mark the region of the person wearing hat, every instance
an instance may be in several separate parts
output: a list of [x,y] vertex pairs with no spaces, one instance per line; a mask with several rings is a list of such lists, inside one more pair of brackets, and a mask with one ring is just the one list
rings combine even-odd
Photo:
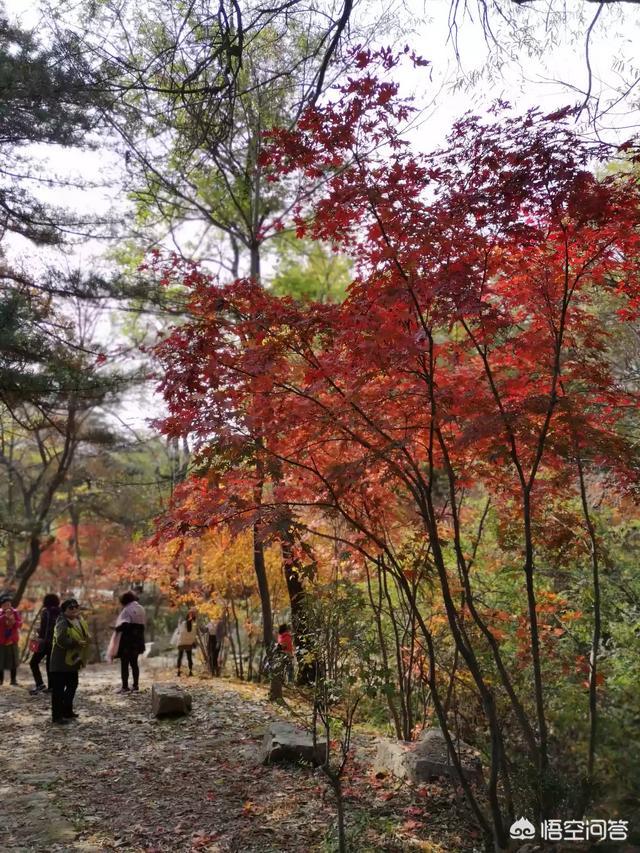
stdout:
[[60,607],[61,612],[57,620],[54,631],[50,663],[50,676],[52,707],[52,723],[63,724],[78,716],[73,710],[73,701],[77,689],[79,670],[86,665],[90,650],[89,646],[90,636],[86,622],[80,615],[78,602],[74,599],[66,599]]
[[0,598],[0,684],[4,683],[4,669],[10,670],[11,685],[17,686],[17,670],[19,663],[18,645],[19,641],[19,632],[22,621],[19,613],[12,605],[12,596],[4,593]]

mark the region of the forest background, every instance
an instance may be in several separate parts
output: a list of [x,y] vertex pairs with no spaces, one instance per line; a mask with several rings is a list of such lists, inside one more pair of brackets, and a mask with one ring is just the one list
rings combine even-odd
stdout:
[[638,201],[636,147],[638,10],[635,3],[495,3],[378,7],[372,4],[115,3],[104,1],[26,10],[11,4],[0,22],[2,285],[0,308],[0,517],[3,587],[34,617],[44,592],[73,593],[87,604],[100,660],[119,591],[138,589],[151,615],[150,640],[169,637],[181,607],[197,606],[203,618],[226,618],[229,629],[229,671],[239,678],[265,678],[278,622],[293,623],[299,682],[322,693],[346,755],[354,718],[405,741],[438,724],[461,771],[457,741],[469,742],[482,758],[483,785],[459,779],[480,831],[492,849],[507,849],[509,825],[518,817],[637,815],[640,611],[637,566]]

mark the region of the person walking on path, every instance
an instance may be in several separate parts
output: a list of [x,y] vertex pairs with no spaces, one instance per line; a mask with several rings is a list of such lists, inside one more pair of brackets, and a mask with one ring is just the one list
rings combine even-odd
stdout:
[[[55,593],[49,593],[44,596],[38,633],[34,643],[35,647],[29,664],[35,681],[35,686],[30,692],[33,696],[48,689],[50,692],[50,661],[53,637],[56,622],[60,612],[60,599]],[[47,683],[45,687],[39,665],[45,659]]]
[[220,665],[219,660],[222,648],[227,631],[226,626],[226,618],[223,616],[217,620],[213,620],[207,625],[208,639],[208,652],[209,666],[211,674],[215,676],[220,676]]
[[20,614],[12,605],[12,595],[5,594],[0,597],[0,684],[4,683],[4,670],[10,670],[10,682],[12,686],[17,686],[17,672],[19,661],[18,645],[19,641],[19,632],[22,621]]
[[90,650],[89,646],[90,636],[86,622],[80,615],[78,602],[74,599],[68,599],[61,604],[61,612],[55,625],[50,663],[50,675],[52,706],[52,723],[63,724],[78,716],[73,710],[73,703],[79,680],[78,674],[80,669],[86,665]]
[[193,607],[187,611],[186,618],[180,621],[177,630],[177,643],[178,647],[177,670],[178,678],[181,674],[181,666],[183,658],[183,654],[186,653],[188,665],[188,675],[193,676],[193,663],[192,652],[197,643],[197,626],[196,624],[197,612]]
[[[117,619],[114,631],[107,652],[107,659],[111,661],[116,658],[120,658],[122,686],[117,693],[137,692],[139,688],[139,673],[138,656],[145,652],[145,631],[146,617],[144,609],[139,603],[138,598],[135,593],[128,591],[121,596],[120,601],[123,608]],[[131,690],[129,686],[129,668],[131,669],[132,681]]]

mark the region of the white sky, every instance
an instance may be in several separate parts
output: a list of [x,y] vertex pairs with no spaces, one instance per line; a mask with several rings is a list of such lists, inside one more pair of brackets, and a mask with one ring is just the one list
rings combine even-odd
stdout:
[[[545,31],[549,24],[546,0],[513,7],[523,45],[514,48],[513,38],[496,12],[489,18],[498,43],[506,46],[502,50],[487,40],[473,0],[459,2],[458,27],[458,62],[449,30],[450,0],[405,0],[405,13],[398,13],[398,27],[403,34],[394,34],[396,44],[406,43],[431,63],[430,67],[399,75],[404,88],[415,96],[416,106],[423,111],[417,120],[412,142],[423,150],[433,149],[442,141],[453,121],[469,109],[482,112],[497,98],[503,98],[522,111],[536,104],[549,111],[566,104],[580,102],[588,80],[584,36],[598,4],[573,0],[566,22],[556,22],[554,36],[546,36]],[[591,34],[590,57],[593,73],[592,92],[604,101],[609,100],[632,79],[634,68],[640,76],[640,7],[620,3],[604,6]],[[90,192],[92,209],[105,212],[118,198],[118,174],[123,164],[103,153],[97,154],[58,150],[51,162],[57,170],[99,185]],[[41,20],[38,0],[3,0],[9,16],[19,18],[25,26],[36,28]],[[628,100],[606,117],[604,124],[623,129],[618,136],[625,139],[631,133],[623,128],[640,124],[637,114],[628,115]],[[56,190],[56,196],[64,202],[77,198],[80,205],[87,205],[87,194]],[[526,46],[533,41],[546,46],[543,55],[531,55]],[[640,97],[640,84],[636,97],[636,112]],[[493,72],[487,70],[488,63],[496,67]],[[501,4],[511,10],[509,0]]]
[[[424,110],[413,140],[420,148],[429,149],[438,145],[455,119],[468,110],[482,111],[498,97],[508,100],[521,111],[537,104],[550,111],[565,104],[580,101],[588,80],[584,35],[593,17],[596,4],[577,0],[570,3],[566,21],[549,21],[546,0],[515,7],[506,0],[501,4],[515,13],[522,45],[514,47],[512,35],[496,11],[490,19],[494,34],[502,49],[487,40],[473,0],[459,2],[457,47],[459,62],[449,30],[450,0],[404,0],[405,10],[396,16],[402,35],[394,34],[396,43],[407,43],[431,63],[429,68],[401,75],[403,85],[414,94],[418,108]],[[640,7],[620,3],[604,6],[590,37],[590,58],[593,71],[592,91],[604,101],[609,100],[633,78],[634,68],[640,76]],[[76,151],[58,151],[53,164],[64,172],[101,185],[117,180],[109,189],[104,185],[91,192],[91,205],[104,211],[118,197],[117,173],[122,164],[103,155],[80,154]],[[8,14],[21,20],[25,26],[37,28],[42,19],[37,0],[3,0]],[[606,117],[604,124],[621,127],[638,124],[637,115],[627,115],[628,100]],[[526,46],[533,42],[546,46],[542,55],[532,55]],[[550,36],[544,32],[551,24],[555,33]],[[636,97],[636,109],[640,99],[640,84]],[[487,64],[495,66],[493,73],[487,70]],[[555,0],[554,5],[562,8],[561,0]]]

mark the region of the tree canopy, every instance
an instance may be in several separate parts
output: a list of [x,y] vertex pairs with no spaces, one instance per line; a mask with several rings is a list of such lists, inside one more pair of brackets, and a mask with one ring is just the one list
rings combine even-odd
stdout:
[[40,43],[34,34],[9,23],[0,6],[0,149],[3,163],[0,167],[0,233],[14,232],[40,244],[59,243],[67,229],[75,230],[80,224],[70,216],[40,200],[28,185],[57,185],[55,175],[42,175],[28,149],[35,145],[71,147],[86,143],[88,134],[96,124],[96,94],[66,57],[62,44],[47,46]]

